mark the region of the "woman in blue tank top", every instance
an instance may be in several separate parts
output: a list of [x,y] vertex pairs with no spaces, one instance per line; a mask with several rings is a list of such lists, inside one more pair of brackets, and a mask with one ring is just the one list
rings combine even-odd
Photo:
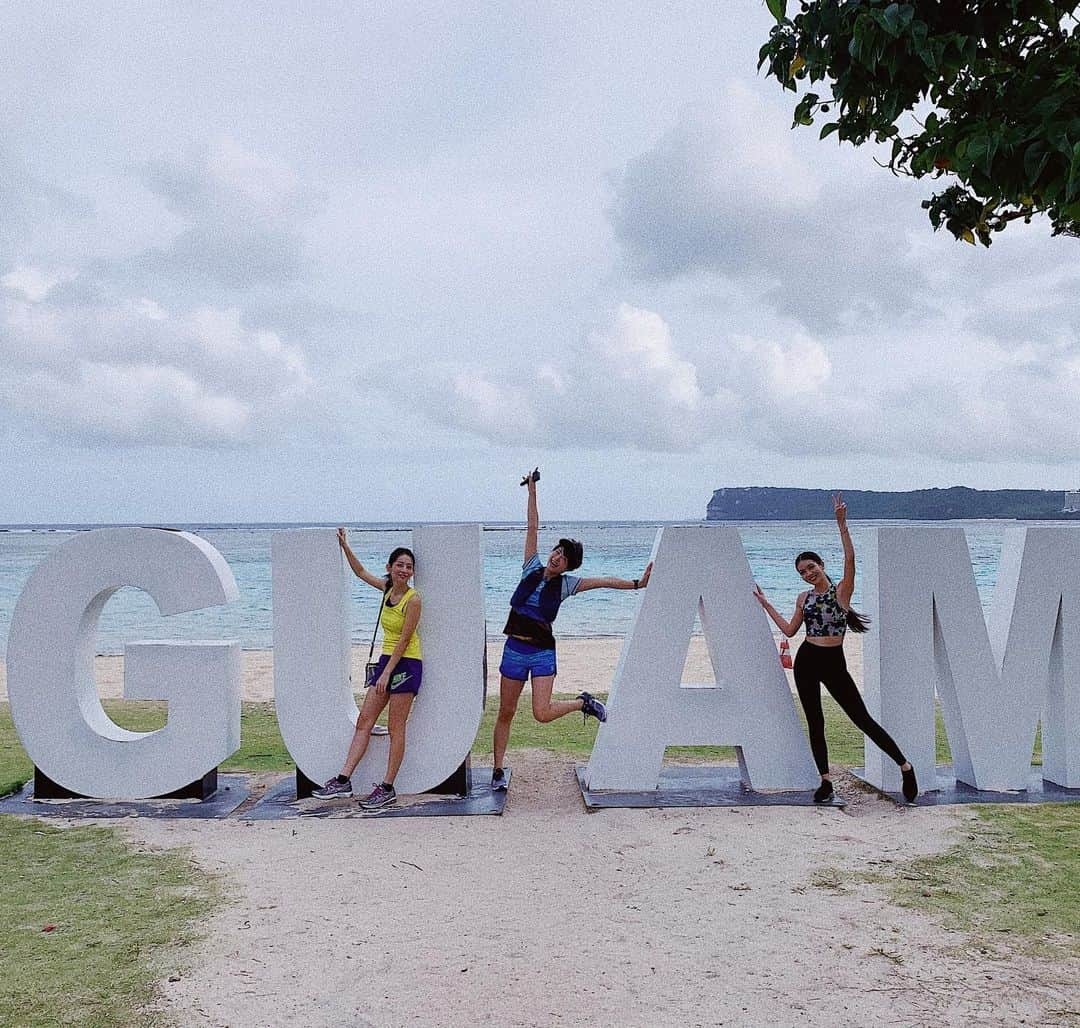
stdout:
[[796,570],[811,588],[799,595],[791,621],[785,620],[768,601],[759,587],[755,586],[754,595],[772,620],[787,637],[793,637],[801,626],[805,626],[805,638],[796,655],[794,670],[796,688],[805,713],[812,752],[822,783],[813,796],[816,803],[832,800],[834,790],[830,775],[821,698],[821,684],[825,687],[856,726],[901,768],[904,798],[912,803],[919,793],[915,773],[892,738],[870,715],[855,683],[847,669],[842,646],[847,629],[860,633],[867,631],[869,621],[850,607],[855,578],[855,555],[846,520],[847,508],[840,493],[834,497],[834,510],[844,552],[844,575],[839,583],[833,583],[826,573],[822,559],[816,552],[804,551],[795,558]]
[[525,476],[521,484],[528,487],[527,525],[522,574],[511,600],[511,610],[503,633],[507,636],[500,666],[500,705],[494,728],[492,789],[505,789],[507,785],[504,762],[511,726],[525,681],[532,678],[532,712],[537,721],[545,723],[578,711],[604,722],[607,716],[604,704],[585,691],[573,700],[552,700],[552,690],[557,671],[555,643],[552,627],[563,600],[597,588],[635,589],[647,587],[653,564],[647,565],[639,579],[603,578],[580,578],[569,573],[581,565],[584,552],[581,543],[572,539],[560,539],[544,564],[538,556],[539,519],[536,490],[539,473],[536,469]]

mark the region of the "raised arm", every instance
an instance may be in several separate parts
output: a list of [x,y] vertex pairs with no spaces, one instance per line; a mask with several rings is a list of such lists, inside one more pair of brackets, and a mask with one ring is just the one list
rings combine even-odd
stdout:
[[838,601],[845,610],[850,604],[855,582],[855,554],[853,545],[847,525],[847,508],[841,494],[837,493],[833,498],[835,515],[840,534],[844,556],[844,569],[843,576],[836,588]]
[[421,597],[415,592],[409,600],[405,613],[400,638],[375,684],[376,691],[383,692],[387,690],[393,672],[409,644],[416,630],[420,619],[422,606]]
[[356,576],[369,585],[382,591],[386,588],[386,577],[374,575],[366,569],[352,551],[347,540],[346,530],[340,526],[337,531],[339,544],[350,567]]
[[653,565],[651,561],[645,568],[639,579],[630,580],[614,577],[592,578],[581,578],[576,593],[593,589],[606,588],[627,590],[628,589],[634,590],[647,587]]
[[537,500],[537,484],[533,473],[528,473],[526,483],[528,491],[527,516],[527,523],[524,556],[524,563],[528,563],[536,554],[538,550],[538,541],[539,519]]
[[785,636],[790,638],[794,636],[803,623],[803,600],[806,594],[805,592],[800,594],[796,603],[796,609],[790,621],[785,620],[766,598],[760,587],[755,583],[753,594],[770,618]]

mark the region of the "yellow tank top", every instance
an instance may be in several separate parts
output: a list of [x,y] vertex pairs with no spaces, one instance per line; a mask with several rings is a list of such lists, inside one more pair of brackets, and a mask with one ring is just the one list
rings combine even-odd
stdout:
[[[418,595],[415,589],[410,587],[396,604],[389,606],[389,591],[384,596],[379,620],[383,631],[383,642],[382,653],[387,655],[392,654],[400,639],[404,625],[406,608],[413,596]],[[402,656],[407,658],[422,659],[419,625],[416,627]]]

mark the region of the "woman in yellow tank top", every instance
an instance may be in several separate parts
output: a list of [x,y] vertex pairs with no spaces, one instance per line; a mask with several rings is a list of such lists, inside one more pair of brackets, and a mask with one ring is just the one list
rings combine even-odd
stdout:
[[352,796],[351,775],[365,754],[377,718],[389,704],[388,724],[390,744],[386,776],[360,804],[365,809],[376,809],[396,803],[394,781],[404,756],[407,718],[422,681],[422,651],[418,629],[422,605],[420,595],[410,584],[414,571],[413,551],[403,547],[395,548],[387,562],[385,578],[374,575],[365,568],[350,548],[344,528],[338,528],[339,543],[352,570],[361,580],[383,593],[379,619],[383,632],[383,646],[372,683],[361,707],[352,743],[340,774],[311,793],[318,798]]

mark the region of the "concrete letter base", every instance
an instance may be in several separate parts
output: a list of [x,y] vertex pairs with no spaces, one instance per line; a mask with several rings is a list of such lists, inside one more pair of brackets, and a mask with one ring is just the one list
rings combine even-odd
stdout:
[[[340,819],[409,817],[502,815],[508,791],[492,791],[491,786],[491,768],[469,769],[468,791],[462,795],[453,787],[452,791],[439,792],[435,789],[416,795],[399,794],[397,805],[370,812],[359,809],[358,796],[347,799],[320,800],[312,798],[297,800],[295,795],[296,787],[291,778],[285,778],[268,788],[265,794],[242,816],[252,820],[280,820],[311,817]],[[457,776],[456,772],[448,782],[453,782]]]
[[251,779],[248,775],[233,773],[218,774],[216,791],[206,800],[161,797],[150,799],[121,801],[90,798],[74,798],[54,799],[38,792],[35,782],[27,783],[21,790],[0,800],[0,814],[14,814],[38,817],[58,817],[80,819],[116,819],[128,817],[179,819],[221,819],[231,817],[251,795]]
[[48,800],[36,794],[33,783],[29,783],[21,790],[0,800],[0,813],[44,817],[95,818],[108,819],[128,817],[158,818],[258,820],[283,820],[301,818],[359,819],[364,818],[502,815],[508,792],[490,790],[491,768],[475,768],[471,770],[469,791],[466,795],[428,793],[417,795],[399,794],[398,805],[373,812],[361,811],[356,798],[327,801],[295,799],[295,780],[293,775],[282,775],[263,788],[266,776],[237,773],[220,774],[217,791],[208,800],[196,801],[165,797],[138,801],[114,801],[95,799]]
[[[441,783],[425,791],[425,794],[431,794],[463,797],[469,794],[472,787],[471,754],[464,759],[459,767]],[[319,788],[321,784],[313,781],[297,768],[295,774],[295,799],[301,800],[310,798],[314,789]]]
[[[980,790],[957,780],[953,765],[936,765],[936,785],[933,790],[920,794],[913,805],[922,806],[955,805],[989,803],[1037,804],[1044,803],[1080,803],[1080,788],[1067,788],[1043,779],[1044,767],[1032,766],[1026,790],[1004,791]],[[863,767],[849,769],[858,778],[882,794],[902,803],[906,803],[900,793],[881,790]]]
[[743,783],[744,774],[738,766],[709,766],[666,767],[661,770],[657,788],[642,790],[612,790],[590,789],[586,783],[585,768],[580,766],[576,769],[583,800],[589,809],[626,808],[784,806],[845,807],[845,803],[837,794],[829,803],[817,804],[813,802],[813,790],[797,791],[756,791]]

